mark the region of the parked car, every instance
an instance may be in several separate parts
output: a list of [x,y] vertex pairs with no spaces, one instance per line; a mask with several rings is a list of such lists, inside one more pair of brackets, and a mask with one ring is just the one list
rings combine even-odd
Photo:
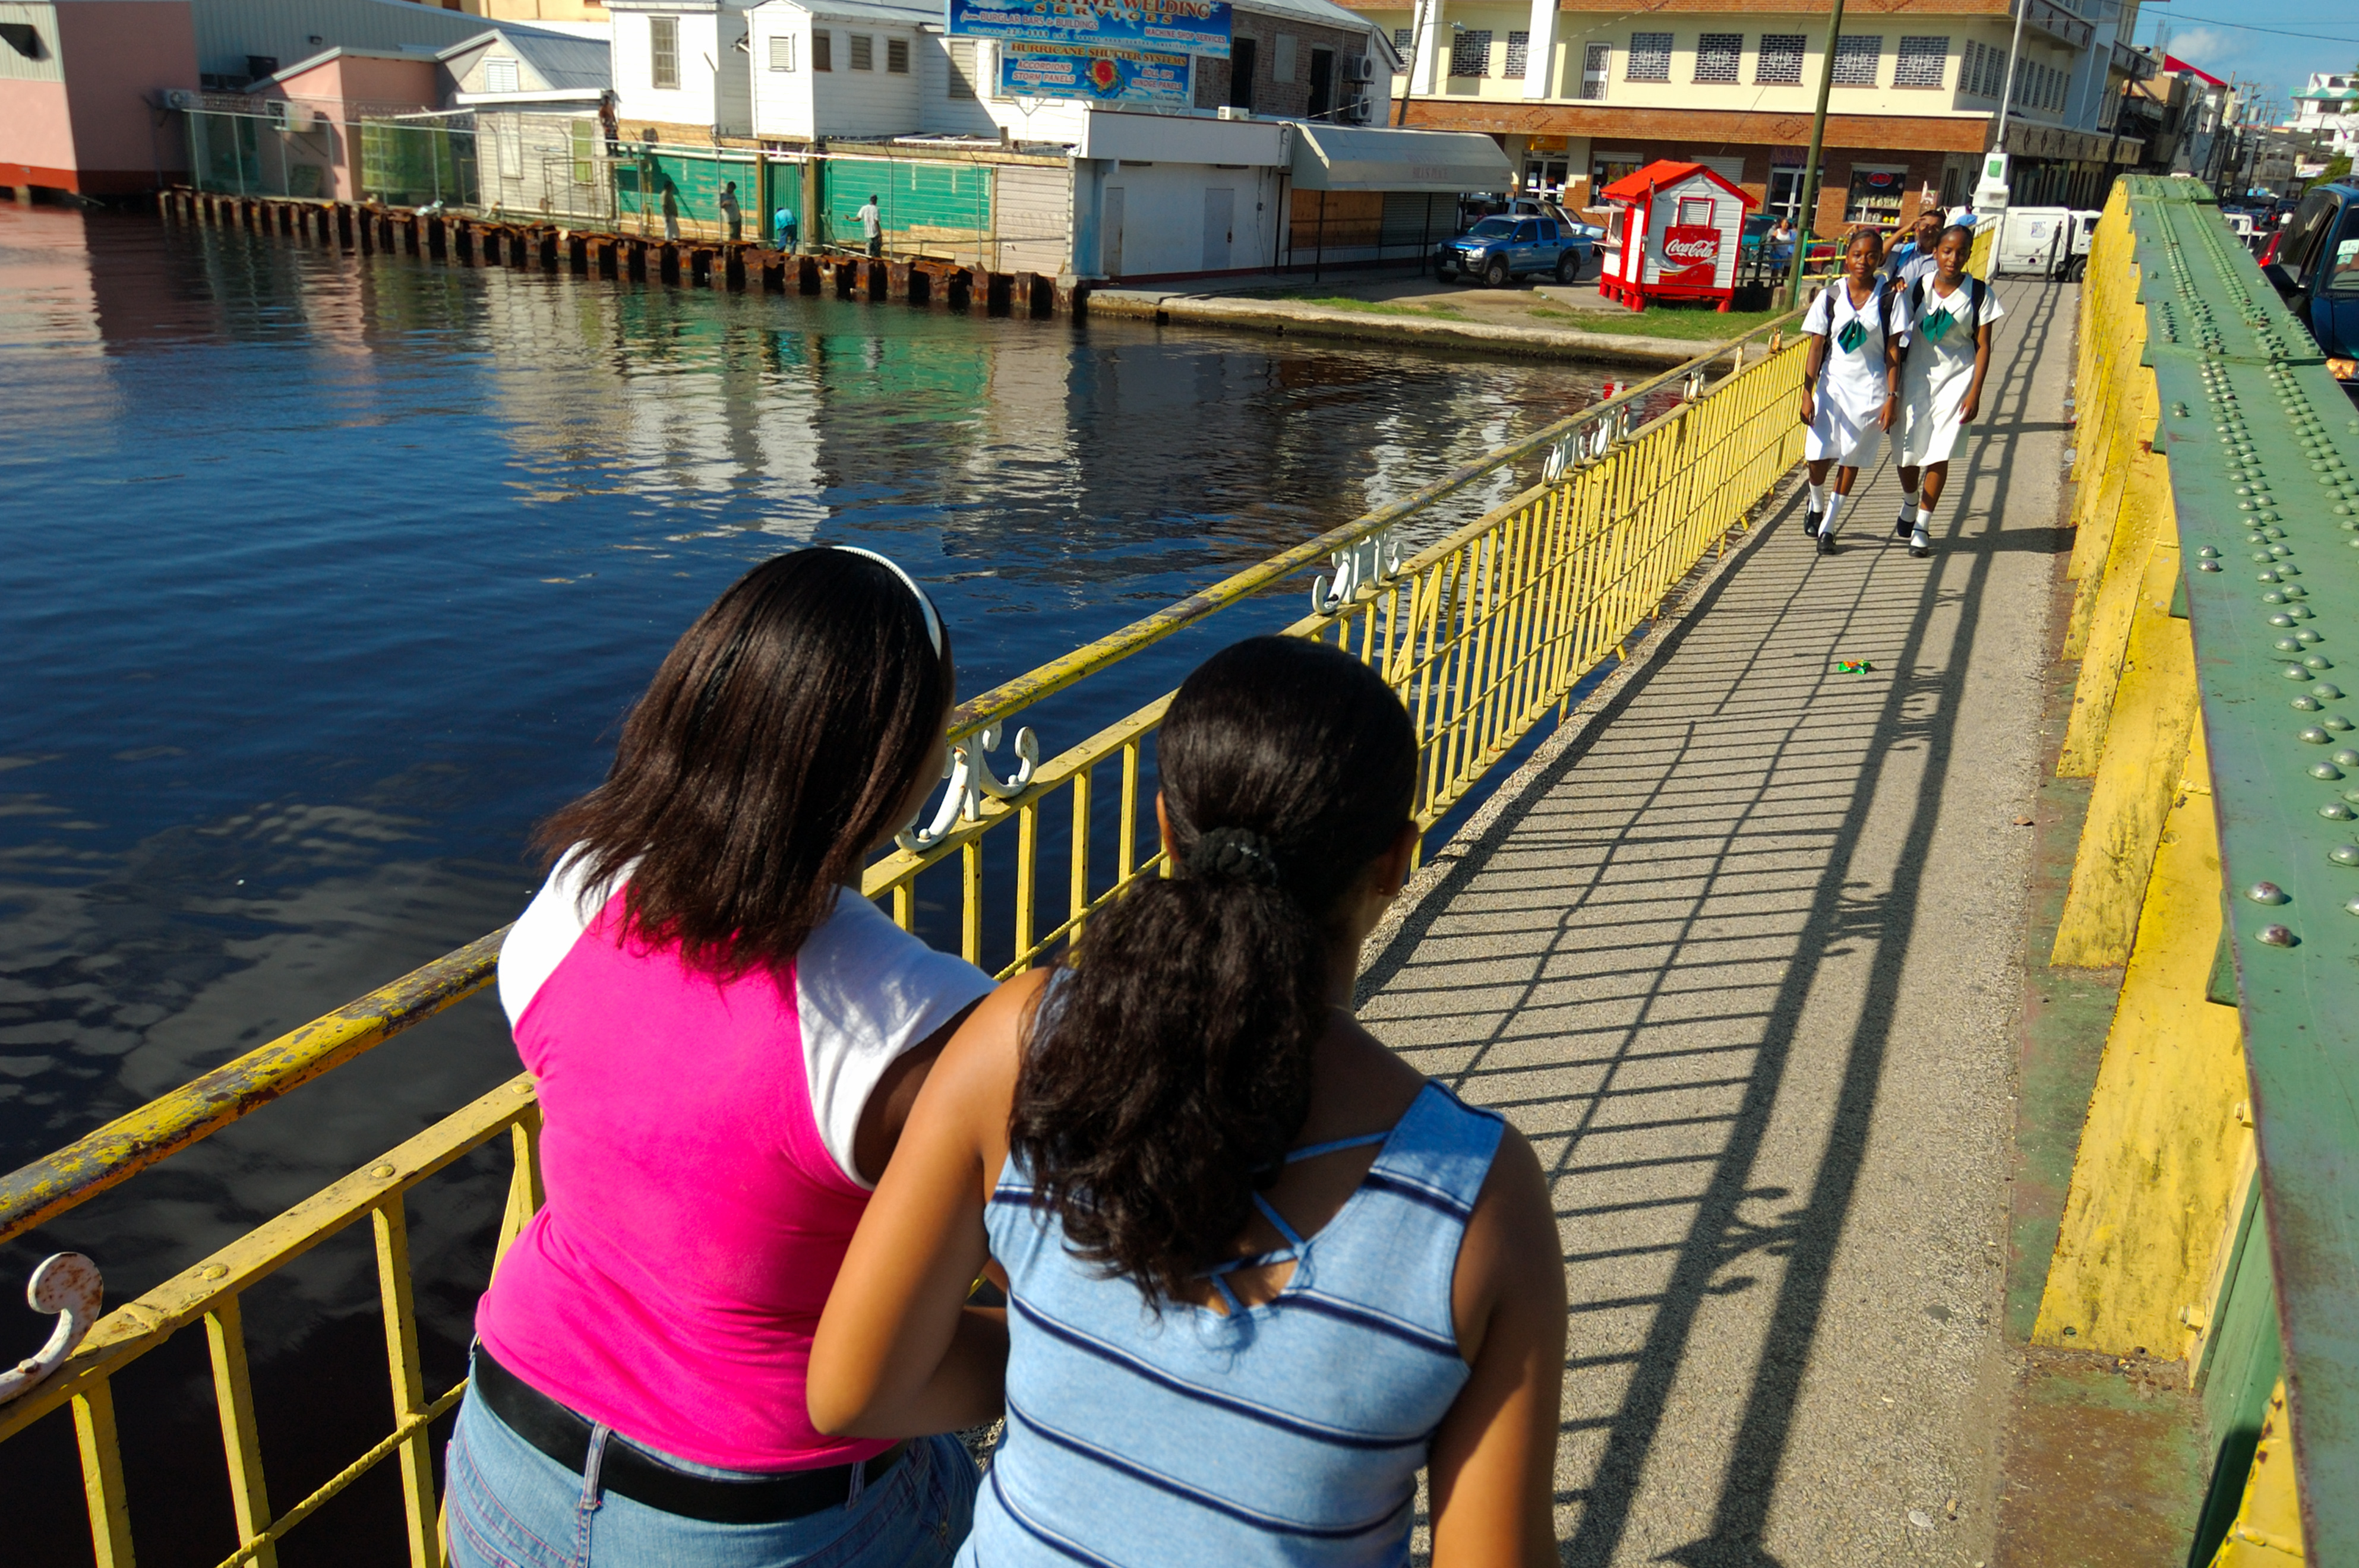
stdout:
[[1517,276],[1544,276],[1560,284],[1571,284],[1589,266],[1594,248],[1592,242],[1566,232],[1564,223],[1558,219],[1502,214],[1482,218],[1464,232],[1440,244],[1434,255],[1436,276],[1445,281],[1461,273],[1494,287],[1504,287]]
[[2310,188],[2264,257],[2263,272],[2311,333],[2327,357],[2326,364],[2355,403],[2359,403],[2359,182],[2344,179]]

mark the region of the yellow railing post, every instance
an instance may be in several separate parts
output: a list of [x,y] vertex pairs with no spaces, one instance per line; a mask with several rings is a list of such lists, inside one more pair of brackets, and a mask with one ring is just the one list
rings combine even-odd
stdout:
[[72,1398],[72,1412],[97,1568],[133,1568],[135,1561],[131,1529],[110,1381],[102,1379]]
[[372,1209],[395,1421],[397,1426],[416,1420],[419,1424],[400,1444],[396,1455],[401,1477],[411,1568],[440,1568],[437,1507],[427,1418],[428,1407],[415,1320],[404,1197],[398,1191]]
[[[239,1296],[226,1296],[206,1314],[206,1329],[212,1367],[215,1396],[228,1465],[234,1515],[241,1547],[255,1543],[272,1523],[255,1418]],[[275,1546],[266,1540],[255,1547],[251,1561],[260,1568],[276,1568]]]

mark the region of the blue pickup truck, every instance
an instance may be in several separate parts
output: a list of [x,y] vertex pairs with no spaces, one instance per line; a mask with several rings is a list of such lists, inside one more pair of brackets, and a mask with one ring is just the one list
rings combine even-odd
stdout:
[[2263,256],[2262,271],[2311,332],[2327,357],[2327,367],[2355,402],[2359,402],[2359,183],[2345,178],[2311,187]]
[[1567,232],[1566,226],[1553,218],[1503,214],[1484,218],[1438,247],[1434,258],[1437,277],[1446,282],[1459,273],[1495,287],[1504,287],[1517,276],[1543,276],[1561,285],[1574,282],[1589,264],[1593,243],[1588,239]]

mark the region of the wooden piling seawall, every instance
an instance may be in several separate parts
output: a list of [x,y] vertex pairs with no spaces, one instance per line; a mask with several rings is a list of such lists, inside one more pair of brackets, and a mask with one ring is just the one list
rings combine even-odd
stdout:
[[1085,315],[1090,287],[1032,272],[1001,272],[929,258],[872,259],[862,255],[787,253],[745,241],[670,240],[547,222],[497,221],[463,214],[333,200],[230,195],[180,188],[158,192],[158,211],[167,221],[283,235],[351,253],[408,255],[452,266],[500,267],[726,289],[820,295],[1033,317]]

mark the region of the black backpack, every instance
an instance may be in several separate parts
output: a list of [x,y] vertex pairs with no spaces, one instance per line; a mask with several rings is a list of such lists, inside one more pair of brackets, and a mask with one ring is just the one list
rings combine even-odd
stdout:
[[[1984,280],[1968,274],[1970,301],[1978,331],[1983,323],[1983,307],[1988,292],[1988,287]],[[1920,276],[1910,283],[1908,296],[1909,316],[1912,322],[1921,319],[1926,277]],[[1917,338],[1914,332],[1903,355],[1913,350]]]

